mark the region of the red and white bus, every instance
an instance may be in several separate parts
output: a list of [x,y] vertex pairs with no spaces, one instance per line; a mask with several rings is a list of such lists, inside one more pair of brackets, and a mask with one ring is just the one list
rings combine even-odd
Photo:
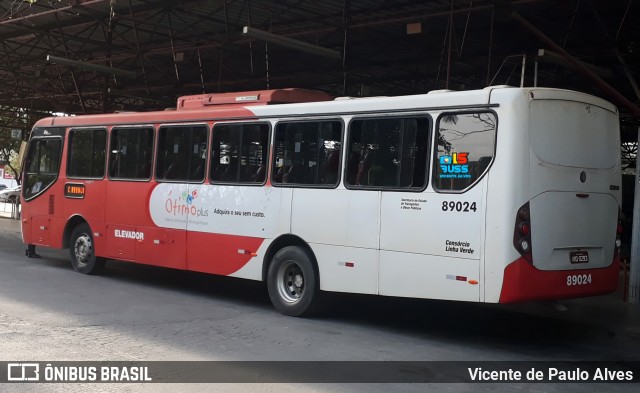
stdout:
[[188,96],[178,99],[178,110],[46,118],[34,125],[23,169],[22,230],[24,243],[69,249],[73,269],[84,274],[96,273],[110,259],[265,281],[274,306],[286,315],[301,315],[313,310],[321,291],[480,302],[516,302],[598,295],[616,290],[619,272],[616,238],[621,191],[618,109],[604,100],[577,92],[544,88],[491,87],[474,91],[437,91],[415,96],[335,99],[323,93],[293,89]]

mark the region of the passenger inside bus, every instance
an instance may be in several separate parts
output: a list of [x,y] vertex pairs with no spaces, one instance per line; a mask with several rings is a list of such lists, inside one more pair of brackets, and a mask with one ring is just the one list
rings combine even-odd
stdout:
[[302,163],[298,162],[289,168],[289,170],[284,173],[282,179],[284,183],[297,183],[301,182],[303,178],[306,174],[306,169]]
[[361,154],[361,156],[355,181],[355,185],[369,185],[369,171],[373,164],[377,152],[371,149],[365,148]]
[[225,166],[224,172],[222,175],[220,180],[226,182],[232,182],[237,181],[238,167],[238,165],[237,158],[233,157],[230,160],[229,164]]
[[318,178],[320,184],[334,184],[337,182],[339,169],[339,151],[336,150],[329,152],[327,157],[320,166]]
[[138,178],[143,179],[147,179],[151,177],[151,159],[149,154],[147,150],[143,150],[141,155],[141,159],[142,165],[139,166],[138,173]]
[[266,172],[265,165],[263,164],[258,167],[259,168],[255,172],[250,179],[250,181],[258,183],[260,183],[264,182]]
[[175,163],[172,162],[163,173],[162,179],[169,180],[177,178],[176,177]]

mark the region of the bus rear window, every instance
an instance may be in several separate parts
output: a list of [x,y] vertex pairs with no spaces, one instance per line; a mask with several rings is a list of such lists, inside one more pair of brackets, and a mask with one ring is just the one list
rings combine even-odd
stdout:
[[554,165],[581,168],[594,168],[599,169],[612,168],[618,163],[620,152],[620,146],[618,138],[617,115],[613,112],[594,105],[573,101],[536,99],[531,101],[529,122],[531,147],[534,153],[541,161]]
[[460,192],[472,187],[484,175],[493,159],[495,151],[497,120],[495,114],[491,112],[474,112],[472,113],[445,113],[440,116],[437,127],[437,139],[436,160],[434,164],[434,174],[433,185],[436,190],[445,191]]

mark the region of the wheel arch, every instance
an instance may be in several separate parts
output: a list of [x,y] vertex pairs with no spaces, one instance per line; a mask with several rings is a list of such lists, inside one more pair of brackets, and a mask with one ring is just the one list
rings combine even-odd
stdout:
[[291,246],[299,247],[307,252],[311,259],[318,282],[318,286],[320,283],[320,276],[317,259],[312,249],[307,242],[298,236],[291,234],[283,234],[275,239],[269,246],[264,256],[262,268],[262,275],[261,277],[263,282],[267,282],[267,276],[270,264],[272,263],[273,258],[277,252],[286,247]]
[[65,249],[69,248],[70,238],[73,231],[77,226],[83,223],[88,225],[90,229],[91,228],[86,219],[80,215],[73,215],[67,222],[63,231],[62,248]]

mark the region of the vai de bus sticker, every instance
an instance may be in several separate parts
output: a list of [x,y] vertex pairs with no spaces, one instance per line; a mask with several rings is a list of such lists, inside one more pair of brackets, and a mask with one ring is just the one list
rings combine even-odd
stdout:
[[468,158],[469,152],[461,152],[459,153],[453,153],[450,155],[446,155],[440,156],[439,161],[441,172],[438,176],[442,179],[446,178],[459,179],[463,179],[471,178],[469,171]]

